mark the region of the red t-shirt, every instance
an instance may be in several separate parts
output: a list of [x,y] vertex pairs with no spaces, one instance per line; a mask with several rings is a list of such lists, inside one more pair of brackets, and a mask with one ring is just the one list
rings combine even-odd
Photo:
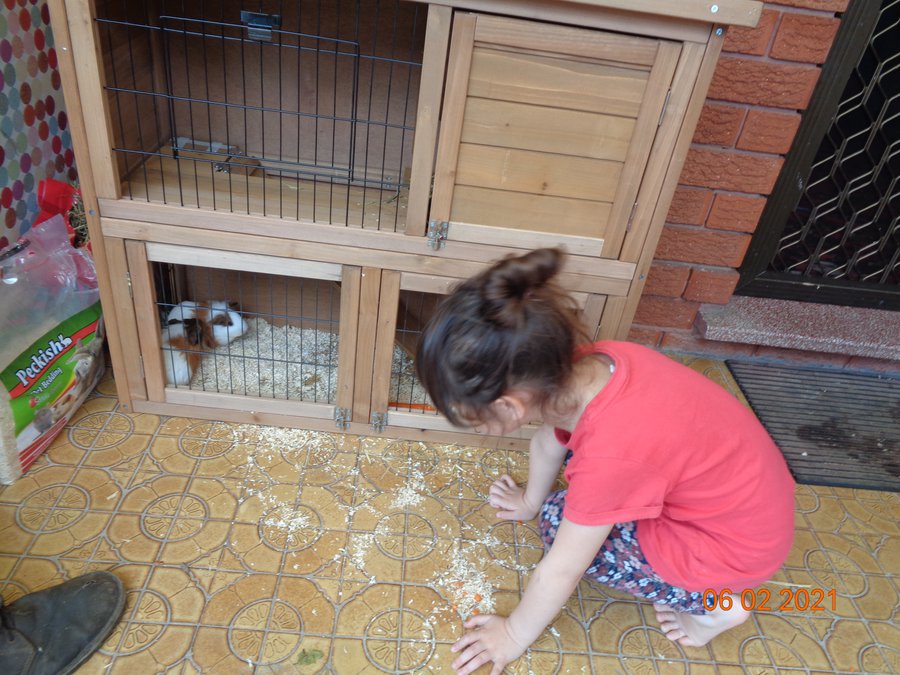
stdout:
[[557,429],[557,438],[574,452],[564,472],[569,485],[563,516],[581,525],[602,525],[637,520],[638,541],[650,565],[668,583],[693,591],[728,588],[738,593],[768,580],[786,559],[792,544],[794,525],[794,484],[782,454],[754,415],[730,393],[700,374],[648,348],[636,344],[608,341],[595,343],[586,353],[601,352],[612,359],[616,367],[608,384],[587,406],[571,434]]

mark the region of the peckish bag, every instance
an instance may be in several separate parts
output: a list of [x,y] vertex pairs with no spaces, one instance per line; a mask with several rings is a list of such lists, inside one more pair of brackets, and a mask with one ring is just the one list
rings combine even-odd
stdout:
[[103,369],[103,326],[95,269],[91,258],[84,250],[71,247],[63,217],[57,215],[37,225],[13,246],[0,253],[0,483],[9,484],[19,477],[50,444],[97,384]]

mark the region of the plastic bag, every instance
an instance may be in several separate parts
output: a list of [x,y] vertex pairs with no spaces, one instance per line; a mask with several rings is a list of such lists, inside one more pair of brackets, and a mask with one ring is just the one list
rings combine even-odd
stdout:
[[36,226],[14,246],[0,253],[0,400],[0,482],[9,483],[22,474],[58,434],[94,387],[102,372],[102,317],[95,269],[92,258],[83,250],[71,247],[64,217],[57,215]]

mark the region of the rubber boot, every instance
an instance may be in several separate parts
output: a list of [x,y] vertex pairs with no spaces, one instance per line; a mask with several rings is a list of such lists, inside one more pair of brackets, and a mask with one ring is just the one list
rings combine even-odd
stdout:
[[7,675],[67,675],[88,659],[103,642],[116,624],[124,607],[125,594],[121,581],[113,574],[101,571],[87,574],[48,589],[26,595],[7,606],[0,606],[0,673]]

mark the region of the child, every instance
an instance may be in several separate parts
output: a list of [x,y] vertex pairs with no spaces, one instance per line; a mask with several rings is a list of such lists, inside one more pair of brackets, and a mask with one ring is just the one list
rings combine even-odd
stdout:
[[[519,604],[509,617],[482,615],[469,618],[464,627],[473,629],[452,646],[460,655],[452,665],[463,675],[492,660],[492,675],[521,655],[555,617],[583,576],[653,601],[661,628],[668,638],[686,646],[700,646],[750,616],[741,606],[740,593],[769,579],[787,557],[793,538],[793,483],[781,453],[751,412],[726,391],[693,371],[648,348],[624,342],[579,343],[581,332],[571,299],[552,282],[564,259],[558,249],[541,249],[517,258],[507,258],[459,286],[442,304],[424,332],[416,360],[418,375],[438,409],[453,423],[489,435],[507,435],[534,419],[544,421],[530,443],[528,484],[523,489],[505,474],[490,487],[489,500],[499,518],[525,521],[537,516],[547,552],[532,574]],[[704,598],[715,599],[723,591],[733,594],[729,609],[704,610]],[[550,493],[570,450],[565,472],[568,489]]]

